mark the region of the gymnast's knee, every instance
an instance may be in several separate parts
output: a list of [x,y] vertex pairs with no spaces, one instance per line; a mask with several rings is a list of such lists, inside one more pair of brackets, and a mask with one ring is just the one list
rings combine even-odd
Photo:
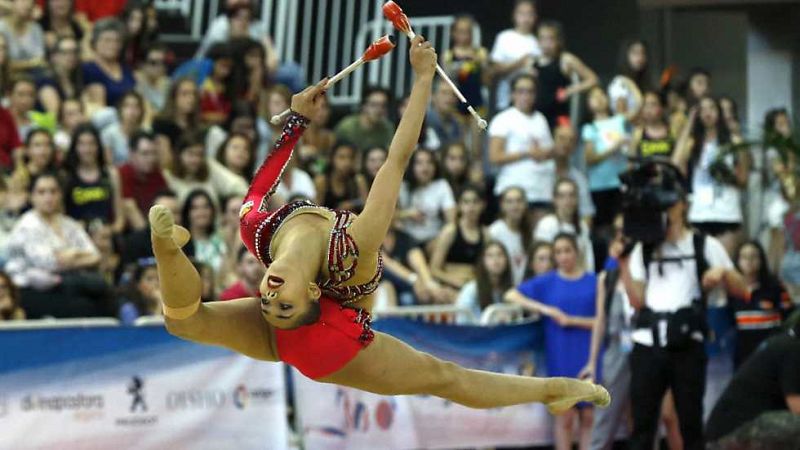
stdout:
[[195,340],[194,337],[198,332],[192,323],[193,321],[191,317],[184,319],[175,319],[165,315],[164,320],[166,329],[171,334],[182,339],[189,340]]

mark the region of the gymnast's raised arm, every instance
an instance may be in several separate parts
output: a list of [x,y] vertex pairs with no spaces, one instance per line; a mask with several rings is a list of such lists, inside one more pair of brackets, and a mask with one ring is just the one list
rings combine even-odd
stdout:
[[392,221],[403,177],[411,156],[416,147],[431,94],[432,80],[436,70],[437,56],[430,43],[420,36],[416,36],[412,42],[409,53],[412,67],[415,73],[415,79],[408,104],[390,146],[387,159],[377,174],[367,198],[363,211],[351,226],[350,233],[357,243],[362,252],[374,252],[378,251]]

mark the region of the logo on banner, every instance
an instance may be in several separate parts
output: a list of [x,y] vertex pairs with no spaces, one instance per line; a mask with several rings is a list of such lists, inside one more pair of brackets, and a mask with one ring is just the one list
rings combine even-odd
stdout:
[[133,376],[131,382],[129,385],[127,390],[128,394],[132,396],[132,400],[130,408],[130,412],[135,412],[139,407],[143,412],[147,412],[147,406],[145,401],[143,392],[142,392],[144,384],[143,380],[137,376]]
[[134,375],[131,379],[130,383],[126,386],[126,393],[130,396],[131,400],[129,411],[132,416],[117,418],[114,423],[119,426],[150,426],[155,425],[158,421],[158,415],[151,415],[143,416],[136,413],[146,413],[148,410],[144,392],[144,381],[141,377]]
[[263,404],[269,401],[275,393],[274,390],[261,388],[253,389],[249,390],[244,384],[239,384],[233,393],[233,402],[236,407],[241,410],[245,409],[251,402],[254,404]]
[[25,412],[34,411],[54,411],[56,412],[67,411],[103,410],[104,406],[104,398],[100,395],[86,395],[82,393],[73,395],[39,396],[29,394],[23,397],[21,401],[21,410]]
[[193,389],[195,390],[177,391],[172,391],[167,394],[166,401],[167,410],[197,410],[222,409],[226,403],[226,392],[222,390],[207,390]]
[[394,416],[397,406],[393,399],[381,399],[376,405],[370,405],[362,401],[352,401],[347,390],[343,389],[339,389],[337,393],[336,400],[337,404],[341,407],[346,420],[347,428],[356,431],[368,431],[370,427],[370,419],[373,414],[375,423],[380,429],[385,430],[390,429],[394,421]]

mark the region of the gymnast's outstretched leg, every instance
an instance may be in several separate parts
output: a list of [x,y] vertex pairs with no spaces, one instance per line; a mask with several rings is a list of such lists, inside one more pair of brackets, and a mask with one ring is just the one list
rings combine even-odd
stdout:
[[157,205],[152,207],[149,214],[152,244],[160,280],[166,327],[174,335],[195,342],[225,347],[256,359],[271,361],[278,360],[272,337],[273,333],[271,326],[261,317],[260,298],[249,298],[223,302],[200,303],[202,281],[194,266],[180,248],[191,238],[186,229],[175,225],[170,211],[165,207]]
[[510,375],[467,369],[416,350],[404,343],[388,335],[376,332],[373,342],[341,369],[329,376],[316,380],[347,386],[382,395],[403,395],[420,394],[437,396],[473,408],[492,408],[534,402],[546,403],[551,413],[558,414],[564,412],[580,401],[592,402],[600,406],[607,406],[611,399],[605,389],[588,381],[566,378],[539,378]]

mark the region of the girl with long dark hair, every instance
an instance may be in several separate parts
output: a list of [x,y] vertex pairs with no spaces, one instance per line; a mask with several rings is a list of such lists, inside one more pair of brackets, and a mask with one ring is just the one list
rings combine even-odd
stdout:
[[470,168],[471,164],[467,149],[462,143],[452,143],[443,148],[441,155],[442,173],[444,179],[449,183],[455,195],[458,195],[463,188],[470,182]]
[[710,97],[704,97],[699,100],[698,108],[691,110],[687,125],[677,143],[673,161],[690,180],[692,193],[692,200],[688,214],[689,221],[701,232],[718,238],[723,244],[730,255],[734,253],[741,235],[743,216],[741,204],[741,190],[746,186],[749,169],[749,158],[741,152],[721,156],[731,145],[739,142],[738,138],[732,136],[721,112],[717,101]]
[[229,133],[227,138],[219,145],[216,155],[216,160],[232,172],[249,181],[251,180],[255,169],[255,156],[252,142],[249,137],[241,133]]
[[396,214],[402,229],[420,244],[427,244],[437,237],[439,232],[445,224],[455,222],[456,204],[453,192],[446,180],[440,177],[440,173],[437,158],[431,150],[419,149],[411,156],[410,169],[405,174],[405,180],[400,190],[399,197],[399,209]]
[[538,240],[533,242],[529,248],[527,258],[528,261],[525,270],[524,280],[528,280],[545,274],[553,270],[555,265],[552,242]]
[[357,173],[357,148],[350,143],[340,142],[334,146],[329,155],[324,173],[315,177],[315,185],[317,196],[316,200],[317,204],[330,208],[347,210],[355,212],[359,212],[363,206],[368,192],[366,182],[363,176]]
[[642,93],[650,87],[648,68],[648,46],[642,39],[633,39],[625,42],[620,46],[618,75],[614,77],[608,87],[608,95],[611,100],[610,104],[613,111],[620,114],[626,114],[630,111],[639,111],[642,101]]
[[500,216],[488,228],[488,233],[491,238],[503,244],[509,256],[514,283],[518,284],[522,281],[525,274],[528,260],[527,253],[532,240],[532,230],[527,213],[527,204],[525,192],[522,188],[512,187],[505,190],[500,196]]
[[662,96],[654,91],[646,91],[643,96],[643,104],[640,117],[639,125],[634,131],[631,143],[632,152],[639,157],[671,157],[675,146],[675,139],[672,134],[664,113],[664,104]]
[[444,226],[435,241],[430,266],[432,274],[440,281],[454,288],[462,288],[467,282],[475,277],[475,269],[481,249],[488,238],[488,234],[479,221],[485,205],[481,192],[477,187],[468,186],[463,189],[458,197],[457,207],[458,211],[455,223],[451,223]]
[[581,219],[578,204],[578,186],[572,179],[561,179],[554,185],[553,194],[555,209],[554,213],[547,215],[538,222],[534,234],[535,239],[551,242],[560,233],[569,233],[576,236],[582,258],[583,267],[590,272],[594,271],[595,264],[591,240],[588,227]]
[[365,178],[368,189],[372,187],[372,184],[378,172],[387,159],[388,153],[387,149],[380,147],[374,147],[364,152],[363,153],[361,168],[362,174]]
[[99,135],[91,124],[79,125],[73,134],[72,141],[65,160],[64,167],[67,177],[65,189],[65,203],[67,215],[86,224],[96,219],[111,225],[112,231],[118,234],[124,230],[125,222],[119,178],[115,168],[107,164]]
[[468,282],[461,288],[456,301],[456,306],[471,310],[477,320],[483,311],[491,305],[503,302],[503,294],[514,286],[512,279],[511,261],[504,245],[497,241],[488,241],[482,249],[477,261],[475,271],[475,279]]
[[735,314],[737,331],[734,361],[735,367],[739,367],[756,349],[762,341],[779,330],[782,322],[789,316],[793,307],[791,298],[777,278],[770,272],[765,251],[759,242],[755,240],[750,240],[741,245],[738,249],[733,259],[737,269],[743,276],[749,288],[749,297],[743,298],[734,295],[730,300],[730,305]]
[[193,258],[198,262],[207,264],[216,274],[220,273],[227,250],[223,239],[217,228],[217,208],[216,204],[205,190],[197,189],[190,192],[185,199],[182,210],[182,223],[190,232],[195,253]]

